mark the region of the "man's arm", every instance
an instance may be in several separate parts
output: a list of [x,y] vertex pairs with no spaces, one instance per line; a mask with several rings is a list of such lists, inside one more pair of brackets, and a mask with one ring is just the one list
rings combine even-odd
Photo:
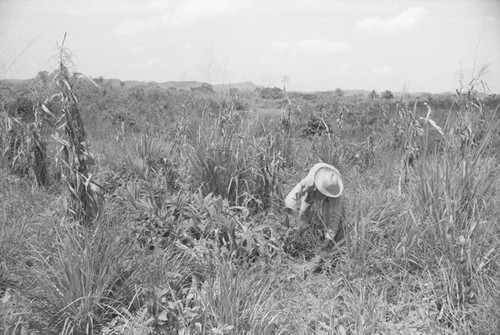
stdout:
[[341,196],[336,198],[326,198],[323,204],[323,216],[324,222],[326,226],[327,231],[330,236],[328,238],[333,240],[334,237],[337,233],[340,227],[341,216],[342,206],[342,200]]

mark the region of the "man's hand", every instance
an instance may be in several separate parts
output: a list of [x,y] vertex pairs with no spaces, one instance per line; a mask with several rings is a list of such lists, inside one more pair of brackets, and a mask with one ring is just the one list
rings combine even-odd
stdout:
[[327,229],[325,236],[326,239],[332,241],[334,241],[334,238],[336,234],[336,232],[331,229]]

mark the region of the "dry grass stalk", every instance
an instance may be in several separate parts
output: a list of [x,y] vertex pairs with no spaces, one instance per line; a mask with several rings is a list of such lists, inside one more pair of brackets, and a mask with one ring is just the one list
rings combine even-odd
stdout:
[[94,164],[94,159],[88,148],[85,129],[78,106],[78,101],[72,90],[72,86],[70,82],[70,72],[64,62],[69,57],[64,48],[64,42],[62,44],[59,65],[59,71],[55,80],[56,84],[60,91],[62,114],[62,122],[58,129],[64,129],[64,137],[56,135],[56,138],[62,146],[60,150],[60,156],[62,159],[61,170],[63,179],[66,181],[70,192],[69,210],[73,218],[83,225],[88,226],[100,217],[103,207],[103,196],[101,188],[92,180],[92,167]]

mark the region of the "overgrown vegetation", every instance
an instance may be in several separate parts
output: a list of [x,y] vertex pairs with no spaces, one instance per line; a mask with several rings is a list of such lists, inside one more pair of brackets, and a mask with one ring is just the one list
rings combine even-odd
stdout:
[[[185,92],[152,85],[131,88],[100,78],[92,81],[71,72],[68,56],[62,48],[58,69],[52,73],[43,72],[25,87],[2,84],[0,193],[0,327],[3,334],[495,334],[500,332],[500,244],[499,159],[496,154],[500,147],[498,97],[477,93],[479,76],[452,96],[396,97],[389,91],[361,98],[346,96],[343,90],[308,94],[269,89],[216,93],[209,86]],[[312,226],[299,236],[282,209],[283,197],[312,165],[319,161],[335,164],[343,174],[345,189],[345,222],[349,228],[345,248],[321,256],[315,248],[322,243],[321,218],[314,215]]]

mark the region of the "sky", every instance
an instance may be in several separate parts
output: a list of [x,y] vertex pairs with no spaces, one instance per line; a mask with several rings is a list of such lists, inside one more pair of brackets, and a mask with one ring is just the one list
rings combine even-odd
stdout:
[[161,82],[194,80],[222,84],[250,81],[260,85],[282,87],[284,77],[288,77],[288,89],[306,91],[342,89],[366,89],[436,93],[455,90],[460,87],[460,77],[466,82],[484,66],[489,66],[483,78],[491,93],[500,93],[500,0],[391,0],[172,0],[0,0],[0,79],[17,79],[32,78],[41,70],[53,71],[56,67],[57,49],[67,32],[65,44],[71,51],[75,71],[94,77]]

